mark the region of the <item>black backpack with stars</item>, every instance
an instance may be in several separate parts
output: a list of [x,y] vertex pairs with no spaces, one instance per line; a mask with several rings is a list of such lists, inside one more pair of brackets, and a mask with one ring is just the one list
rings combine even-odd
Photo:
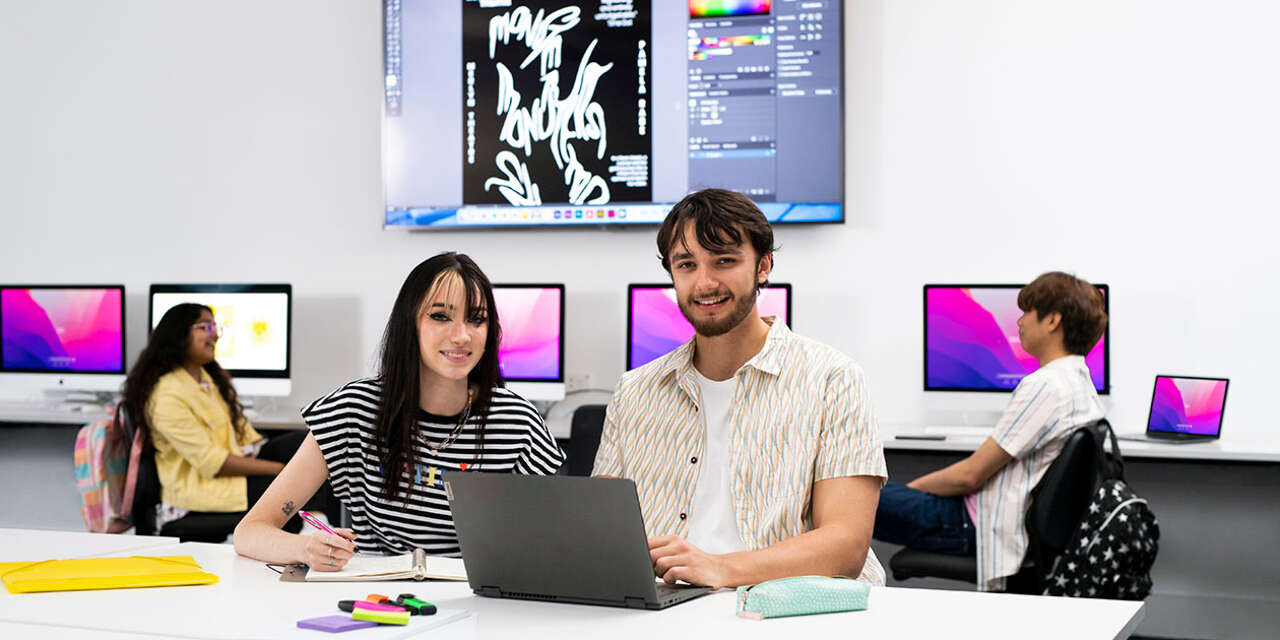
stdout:
[[[1159,534],[1158,521],[1145,500],[1136,495],[1123,479],[1123,462],[1114,432],[1104,419],[1095,433],[1095,441],[1098,447],[1099,484],[1078,528],[1070,543],[1058,558],[1047,576],[1045,594],[1112,599],[1142,600],[1150,593],[1152,585],[1150,573],[1157,554]],[[1105,451],[1105,441],[1109,435],[1112,452]]]

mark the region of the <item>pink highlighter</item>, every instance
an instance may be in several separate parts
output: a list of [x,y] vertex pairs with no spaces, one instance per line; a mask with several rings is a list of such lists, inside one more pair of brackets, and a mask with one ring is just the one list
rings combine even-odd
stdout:
[[354,609],[362,609],[371,611],[390,612],[404,612],[408,610],[399,606],[363,601],[356,601],[352,604]]

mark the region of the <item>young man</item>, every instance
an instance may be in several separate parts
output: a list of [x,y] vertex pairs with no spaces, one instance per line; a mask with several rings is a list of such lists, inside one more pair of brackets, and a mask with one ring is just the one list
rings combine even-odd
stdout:
[[1004,590],[1006,577],[1018,572],[1029,543],[1023,523],[1031,492],[1061,450],[1068,435],[1079,426],[1103,417],[1104,411],[1083,358],[1102,336],[1107,320],[1100,291],[1091,284],[1062,272],[1044,273],[1019,291],[1018,304],[1023,313],[1018,322],[1021,347],[1038,360],[1040,367],[1020,381],[992,434],[970,457],[904,485],[892,481],[882,488],[875,524],[874,538],[921,551],[977,556],[977,586],[981,590]]
[[694,338],[670,354],[623,375],[610,402],[593,474],[628,478],[636,482],[656,575],[671,583],[679,579],[697,585],[728,587],[799,575],[844,575],[883,585],[884,573],[869,546],[878,494],[887,472],[863,371],[846,356],[825,345],[793,334],[774,318],[760,319],[755,304],[757,292],[769,279],[774,253],[772,228],[759,209],[744,195],[710,188],[688,196],[674,207],[659,230],[657,244],[662,263],[672,279],[680,308],[697,331]]

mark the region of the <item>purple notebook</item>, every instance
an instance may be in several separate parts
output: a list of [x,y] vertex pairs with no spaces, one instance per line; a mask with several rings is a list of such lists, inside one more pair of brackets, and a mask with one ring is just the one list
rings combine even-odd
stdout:
[[319,630],[332,633],[336,633],[365,628],[378,626],[376,622],[354,620],[349,616],[336,614],[327,616],[306,619],[297,621],[298,628]]

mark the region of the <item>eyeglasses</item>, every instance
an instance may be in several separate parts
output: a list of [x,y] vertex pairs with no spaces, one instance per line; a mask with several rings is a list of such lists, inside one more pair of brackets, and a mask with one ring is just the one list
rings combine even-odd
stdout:
[[211,335],[218,336],[221,332],[220,328],[216,322],[202,322],[192,325],[194,328],[200,329]]

